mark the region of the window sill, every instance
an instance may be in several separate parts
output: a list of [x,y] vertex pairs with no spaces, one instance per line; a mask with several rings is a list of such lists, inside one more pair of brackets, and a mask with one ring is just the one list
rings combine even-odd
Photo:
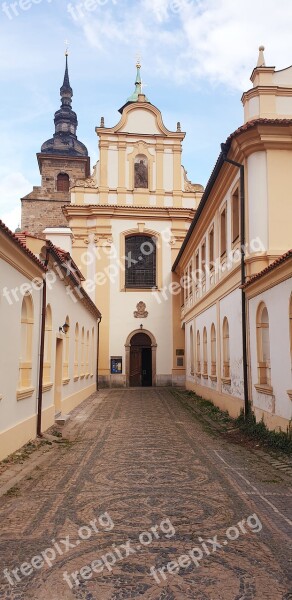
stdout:
[[200,372],[196,372],[196,376],[200,378],[201,378],[201,373]]
[[221,378],[222,384],[227,385],[231,385],[231,378],[227,378],[223,377]]
[[254,386],[258,393],[269,395],[273,396],[273,387],[265,384],[255,384],[255,386]]
[[31,387],[29,388],[21,388],[17,390],[16,395],[18,401],[28,398],[32,396],[35,390],[35,388]]
[[153,291],[157,292],[161,291],[159,290],[161,289],[155,286],[150,286],[152,287],[145,287],[147,288],[141,287],[125,287],[121,289],[121,292],[126,292],[124,293],[131,292],[150,292],[152,293]]
[[44,384],[43,382],[42,391],[45,392],[46,392],[52,389],[53,385],[53,382],[45,382]]
[[209,375],[209,379],[214,382],[218,381],[217,380],[217,376],[213,375]]
[[80,379],[84,379],[85,375],[86,374],[80,374]]
[[208,379],[208,374],[207,373],[203,373],[202,375],[203,379]]
[[75,382],[79,380],[79,376],[74,376],[73,381]]
[[62,381],[62,385],[66,385],[70,382],[70,378],[64,378]]

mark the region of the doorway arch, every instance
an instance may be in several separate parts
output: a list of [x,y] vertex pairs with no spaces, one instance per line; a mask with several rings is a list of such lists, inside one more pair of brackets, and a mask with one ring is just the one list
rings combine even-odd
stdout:
[[[156,339],[150,331],[141,328],[133,331],[128,335],[125,345],[126,380],[126,387],[143,386],[156,386],[156,354],[157,346]],[[146,370],[146,374],[142,372]]]

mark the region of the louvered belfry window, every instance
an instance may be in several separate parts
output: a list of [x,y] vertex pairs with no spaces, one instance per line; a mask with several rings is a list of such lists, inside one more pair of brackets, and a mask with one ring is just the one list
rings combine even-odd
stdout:
[[156,286],[156,244],[155,239],[149,236],[137,235],[127,236],[125,242],[125,286],[129,288],[151,288]]
[[57,178],[57,191],[64,192],[69,192],[70,183],[69,176],[68,174],[64,173],[60,173]]

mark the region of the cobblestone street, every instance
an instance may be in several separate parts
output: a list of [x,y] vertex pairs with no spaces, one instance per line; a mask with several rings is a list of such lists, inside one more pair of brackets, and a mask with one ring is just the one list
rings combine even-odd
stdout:
[[61,432],[71,443],[53,445],[40,463],[18,483],[17,495],[7,493],[0,498],[1,545],[0,598],[12,600],[116,600],[140,598],[144,600],[291,600],[292,591],[289,587],[289,567],[291,563],[291,478],[289,472],[279,470],[247,448],[232,444],[209,431],[187,411],[177,394],[169,389],[144,388],[127,390],[105,390],[92,397],[75,410]]

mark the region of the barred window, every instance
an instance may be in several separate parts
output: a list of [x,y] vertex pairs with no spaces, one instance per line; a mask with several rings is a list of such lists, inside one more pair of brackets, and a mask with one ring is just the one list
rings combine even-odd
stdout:
[[126,237],[125,243],[125,285],[129,288],[151,288],[156,286],[156,243],[155,238],[143,235],[133,235]]

